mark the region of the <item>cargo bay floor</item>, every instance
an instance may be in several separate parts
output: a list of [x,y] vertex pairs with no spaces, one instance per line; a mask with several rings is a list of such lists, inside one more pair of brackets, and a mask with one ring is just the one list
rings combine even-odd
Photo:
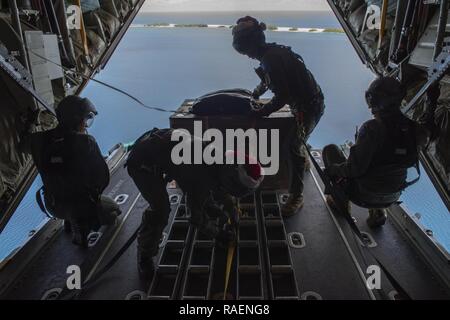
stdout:
[[[387,278],[382,278],[382,290],[369,290],[366,285],[367,269],[372,263],[342,217],[334,214],[326,204],[317,173],[312,169],[305,177],[305,205],[301,212],[292,218],[284,219],[280,216],[280,206],[286,197],[284,190],[271,190],[258,193],[241,200],[242,218],[238,232],[238,241],[232,265],[227,299],[401,299]],[[172,211],[157,260],[158,270],[150,287],[145,287],[139,279],[136,264],[136,247],[135,242],[108,272],[92,287],[81,294],[78,299],[223,299],[227,250],[217,247],[213,240],[206,239],[189,224],[187,211],[181,189],[169,188]],[[45,234],[39,235],[50,239],[23,271],[11,282],[3,295],[5,299],[56,299],[66,283],[68,266],[77,264],[81,267],[83,279],[89,278],[119,250],[140,224],[141,216],[147,205],[123,166],[126,155],[123,150],[112,170],[111,184],[106,193],[120,203],[123,212],[117,226],[102,231],[102,236],[86,250],[71,245],[70,235],[65,233],[59,224]],[[390,272],[413,299],[448,299],[449,295],[440,285],[428,268],[390,221],[381,230],[373,231],[367,228],[365,222],[367,211],[353,206],[352,212],[360,227],[372,241],[373,248]],[[316,157],[320,162],[320,152],[315,152]]]

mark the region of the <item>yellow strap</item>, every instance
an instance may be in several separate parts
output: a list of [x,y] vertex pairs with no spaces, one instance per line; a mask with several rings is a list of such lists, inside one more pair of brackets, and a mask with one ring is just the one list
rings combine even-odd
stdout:
[[233,262],[234,254],[236,246],[234,242],[233,243],[229,245],[228,250],[227,261],[225,277],[225,283],[223,300],[226,300],[229,282],[230,275],[231,271],[232,264]]
[[379,34],[378,51],[381,47],[383,39],[384,41],[386,22],[387,16],[387,12],[389,0],[383,0],[382,6],[381,19],[381,23],[380,27]]
[[[228,249],[227,260],[225,275],[225,280],[224,291],[223,300],[226,300],[229,283],[229,281],[234,255],[235,250],[236,246],[236,241],[234,241],[229,245]],[[239,218],[241,215],[241,211],[239,207],[237,207],[238,215]],[[227,224],[231,224],[231,220],[229,219]]]
[[[81,26],[80,33],[84,51],[85,56],[89,56],[89,51],[87,37],[84,23],[83,14],[81,13],[80,22]],[[81,10],[81,0],[76,0],[76,5],[80,8],[80,12]]]

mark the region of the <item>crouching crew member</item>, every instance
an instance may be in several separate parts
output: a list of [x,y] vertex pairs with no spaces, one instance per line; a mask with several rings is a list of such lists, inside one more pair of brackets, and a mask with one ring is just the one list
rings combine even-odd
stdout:
[[[263,177],[261,166],[255,161],[247,160],[245,165],[237,165],[215,164],[211,165],[201,164],[174,164],[171,156],[172,150],[178,142],[170,140],[174,130],[170,129],[155,129],[138,138],[131,151],[127,163],[128,172],[143,196],[150,206],[143,213],[141,226],[138,236],[138,267],[140,274],[144,281],[148,282],[153,278],[154,270],[154,263],[153,258],[158,254],[160,241],[164,230],[167,225],[170,212],[170,204],[167,189],[167,182],[175,180],[186,196],[187,207],[191,216],[190,221],[200,232],[224,245],[234,240],[234,230],[228,227],[227,221],[236,222],[238,214],[234,197],[242,197],[255,191],[262,181]],[[194,137],[190,135],[185,137],[192,145],[193,150]],[[232,152],[228,152],[227,156],[234,156]]]
[[108,167],[94,138],[86,132],[92,123],[97,112],[94,106],[88,99],[75,96],[68,96],[61,101],[56,109],[57,117],[59,123],[56,128],[48,131],[32,133],[30,141],[31,154],[43,182],[44,200],[40,204],[42,209],[56,217],[65,220],[65,229],[72,232],[73,242],[78,245],[87,247],[87,236],[92,231],[98,230],[101,225],[113,225],[120,212],[118,205],[111,199],[101,194],[109,184],[110,175]]
[[[400,109],[401,103],[406,93],[403,87],[396,79],[388,77],[381,77],[373,82],[369,87],[366,93],[367,104],[375,118],[362,124],[357,136],[356,143],[351,147],[348,160],[337,145],[328,145],[323,150],[323,158],[327,173],[339,188],[343,188],[344,193],[349,200],[358,205],[369,209],[369,217],[366,221],[370,227],[378,227],[384,224],[386,220],[386,208],[398,201],[403,190],[416,181],[407,182],[407,169],[418,165],[418,148],[424,145],[428,138],[428,131],[421,125],[405,117]],[[331,205],[333,200],[328,196]]]

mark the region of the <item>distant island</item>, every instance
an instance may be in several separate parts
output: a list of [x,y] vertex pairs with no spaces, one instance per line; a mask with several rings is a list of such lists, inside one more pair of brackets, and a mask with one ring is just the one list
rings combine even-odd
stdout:
[[[222,29],[226,28],[230,29],[234,27],[234,25],[227,25],[205,24],[182,24],[160,23],[154,23],[150,24],[132,24],[131,27],[134,28],[207,28]],[[321,33],[344,33],[343,29],[333,28],[311,28],[289,27],[281,27],[273,25],[268,25],[267,30],[271,32],[284,32]]]

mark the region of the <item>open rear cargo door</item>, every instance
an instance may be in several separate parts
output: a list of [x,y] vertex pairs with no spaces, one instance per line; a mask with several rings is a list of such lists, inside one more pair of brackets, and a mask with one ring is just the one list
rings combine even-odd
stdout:
[[[436,137],[422,153],[421,161],[448,208],[450,209],[450,79],[447,75],[450,50],[450,39],[445,37],[450,31],[450,25],[447,24],[449,12],[449,0],[433,1],[405,0],[327,0],[329,4],[362,61],[377,75],[388,75],[395,76],[407,86],[408,94],[404,102],[407,107],[407,115],[415,120],[420,121],[430,112],[437,126]],[[441,95],[436,109],[431,111],[426,104],[423,97],[419,97],[420,91],[430,84],[429,79],[435,79],[441,82]]]
[[89,1],[69,0],[65,1],[47,0],[36,6],[36,2],[22,1],[18,4],[14,1],[0,3],[0,184],[0,232],[9,220],[34,179],[36,172],[30,156],[23,147],[28,133],[35,131],[48,129],[55,125],[55,119],[38,103],[29,90],[24,90],[24,86],[33,90],[51,110],[67,95],[80,93],[92,77],[102,69],[108,61],[143,4],[145,0],[111,0]]

